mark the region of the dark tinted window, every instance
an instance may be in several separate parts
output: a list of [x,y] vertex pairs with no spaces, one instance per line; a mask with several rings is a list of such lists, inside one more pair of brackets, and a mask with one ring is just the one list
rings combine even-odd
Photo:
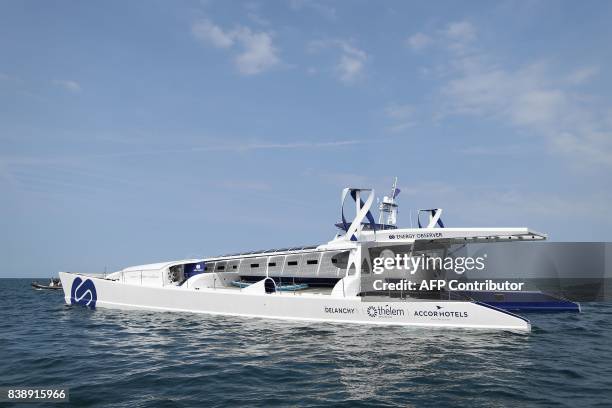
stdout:
[[296,261],[289,261],[288,264],[290,266],[297,266],[298,264],[298,262]]
[[259,266],[259,264],[251,264],[251,266],[250,264],[251,268],[258,268]]
[[268,262],[268,266],[272,267],[276,266],[276,263],[274,262],[270,262],[269,264]]
[[310,265],[314,265],[318,263],[318,260],[307,260],[307,264]]

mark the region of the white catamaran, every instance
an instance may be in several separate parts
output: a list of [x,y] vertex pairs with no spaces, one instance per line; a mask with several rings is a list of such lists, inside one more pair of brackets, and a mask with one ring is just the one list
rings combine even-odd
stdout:
[[[347,188],[342,191],[342,222],[337,225],[341,231],[330,241],[321,245],[256,251],[212,257],[134,266],[107,275],[103,278],[76,273],[59,272],[66,303],[97,307],[188,312],[291,320],[386,325],[473,328],[530,331],[528,319],[478,301],[430,299],[408,296],[396,297],[380,295],[367,297],[363,285],[372,277],[373,259],[385,251],[412,252],[415,246],[472,242],[543,240],[547,236],[526,228],[445,228],[440,218],[442,209],[423,210],[430,216],[427,225],[416,228],[396,228],[397,205],[395,199],[399,191],[394,183],[391,195],[384,197],[380,205],[380,217],[377,224],[370,210],[375,196],[372,189]],[[355,218],[347,223],[344,212],[345,202],[349,197],[355,201]]]

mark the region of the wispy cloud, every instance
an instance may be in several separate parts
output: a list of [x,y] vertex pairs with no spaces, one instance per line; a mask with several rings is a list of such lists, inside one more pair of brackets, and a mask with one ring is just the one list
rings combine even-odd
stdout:
[[196,147],[190,150],[192,151],[231,151],[242,152],[258,150],[296,149],[330,148],[369,143],[365,140],[335,140],[333,141],[322,141],[318,142],[302,141],[287,143],[254,143],[238,144],[204,147]]
[[337,78],[341,81],[348,84],[353,83],[365,76],[364,71],[368,56],[366,52],[360,49],[348,41],[339,39],[331,39],[327,40],[318,40],[309,42],[309,49],[313,52],[317,52],[324,49],[334,49],[339,51],[338,60],[334,68]]
[[415,117],[416,108],[412,105],[408,104],[391,104],[386,106],[384,110],[385,115],[392,123],[387,129],[392,132],[400,132],[412,127],[416,124]]
[[132,151],[123,150],[119,152],[94,154],[81,154],[77,156],[62,157],[58,156],[49,157],[11,156],[0,157],[0,163],[6,166],[18,164],[21,165],[45,165],[64,164],[68,163],[72,164],[86,160],[155,155],[163,155],[182,154],[206,152],[225,152],[246,153],[255,151],[272,150],[300,150],[333,148],[364,144],[373,142],[369,140],[348,139],[346,140],[312,141],[298,141],[286,143],[272,142],[247,142],[227,144],[220,144],[213,142],[206,146],[195,146],[187,148],[167,149],[136,150]]
[[482,226],[505,224],[515,226],[518,220],[529,220],[528,226],[545,231],[553,230],[560,220],[571,218],[578,219],[585,214],[600,214],[602,223],[612,225],[612,218],[607,210],[607,204],[612,198],[609,192],[598,192],[587,194],[568,194],[542,190],[534,191],[517,186],[506,186],[502,189],[492,186],[474,184],[464,185],[432,180],[400,186],[404,198],[409,198],[412,206],[424,208],[441,207],[445,209],[445,224],[458,227],[463,223]]
[[374,176],[348,172],[324,171],[324,172],[314,168],[304,170],[303,175],[308,178],[316,178],[325,183],[341,188],[349,186],[356,187],[371,188],[381,180],[376,180]]
[[476,28],[470,22],[462,21],[448,24],[444,29],[438,31],[436,41],[447,54],[447,64],[434,70],[439,73],[443,85],[437,91],[439,103],[442,108],[441,117],[452,115],[466,115],[498,120],[502,123],[527,131],[534,135],[545,137],[552,151],[570,156],[578,163],[585,165],[601,164],[612,165],[612,127],[605,119],[610,111],[593,102],[596,96],[575,92],[575,85],[586,83],[598,74],[599,66],[584,66],[562,73],[560,67],[545,60],[533,61],[514,66],[509,65],[503,57],[498,55],[498,50],[485,50],[477,41],[478,37]]
[[255,75],[269,70],[278,65],[281,61],[278,55],[278,49],[274,46],[272,33],[263,31],[254,31],[245,26],[238,26],[230,30],[226,30],[207,19],[204,19],[197,22],[192,25],[192,33],[196,39],[207,45],[222,49],[233,49],[238,48],[242,49],[238,53],[234,55],[234,63],[239,72],[244,75]]
[[[70,193],[96,194],[112,191],[119,185],[132,185],[141,189],[141,182],[127,179],[103,173],[109,167],[105,164],[108,160],[154,156],[173,157],[179,155],[183,157],[188,154],[198,154],[205,152],[246,154],[258,151],[328,149],[344,148],[370,142],[365,140],[333,140],[329,141],[299,141],[287,143],[265,142],[236,143],[223,145],[195,146],[190,148],[174,149],[138,150],[93,154],[38,156],[0,156],[0,185],[10,186],[23,191],[46,194],[51,193],[59,195]],[[248,189],[254,191],[266,191],[272,188],[268,184],[252,180],[248,181],[225,180],[214,183],[216,187]]]
[[257,180],[221,180],[213,183],[217,186],[225,189],[236,190],[269,191],[272,190],[272,186],[268,183],[263,181]]
[[598,74],[600,70],[599,66],[586,66],[578,69],[570,73],[567,77],[567,81],[572,84],[578,85],[587,82],[593,78]]
[[519,154],[524,155],[528,148],[528,147],[523,145],[483,146],[469,146],[457,149],[457,153],[470,156],[506,156],[517,155]]
[[451,22],[443,31],[448,38],[454,42],[458,42],[463,43],[470,42],[476,38],[476,29],[470,22],[466,21]]
[[424,49],[433,43],[433,39],[429,36],[420,32],[418,32],[408,37],[405,44],[414,50],[417,51]]
[[311,10],[330,20],[336,20],[336,9],[322,2],[311,0],[291,0],[289,4],[292,9],[296,11],[299,11],[307,9]]
[[52,81],[53,84],[71,92],[72,92],[76,93],[81,92],[82,89],[79,83],[73,80],[61,79],[57,79]]
[[263,26],[269,26],[270,22],[266,18],[262,17],[261,12],[261,3],[249,2],[245,4],[245,8],[247,13],[247,17],[256,24]]

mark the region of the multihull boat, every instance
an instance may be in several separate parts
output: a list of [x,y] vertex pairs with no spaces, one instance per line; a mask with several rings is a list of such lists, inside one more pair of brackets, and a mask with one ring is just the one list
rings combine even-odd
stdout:
[[[348,188],[342,191],[342,230],[330,241],[323,245],[270,250],[136,266],[109,274],[102,278],[75,273],[59,272],[66,303],[97,307],[187,312],[293,320],[381,325],[443,327],[529,331],[531,326],[527,319],[485,303],[473,300],[426,299],[410,296],[393,297],[382,294],[369,295],[363,287],[373,278],[372,259],[392,247],[399,251],[425,244],[461,242],[487,242],[509,240],[543,240],[546,236],[526,228],[441,228],[440,211],[429,210],[429,221],[424,228],[398,228],[394,225],[397,208],[392,198],[385,197],[380,212],[388,217],[386,222],[375,222],[370,211],[375,192],[370,189]],[[344,204],[349,197],[355,201],[355,217],[350,223],[345,219]],[[282,290],[283,279],[285,284],[295,285],[295,290]],[[314,281],[314,285],[299,285],[299,279]],[[243,285],[235,282],[249,282]]]

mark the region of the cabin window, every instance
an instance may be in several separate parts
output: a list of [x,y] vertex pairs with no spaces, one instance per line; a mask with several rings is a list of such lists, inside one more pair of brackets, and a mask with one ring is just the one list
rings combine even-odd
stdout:
[[334,258],[332,258],[331,261],[332,264],[337,264],[338,260]]
[[276,266],[276,262],[272,262],[268,263],[269,268],[270,267],[272,267]]
[[225,268],[225,266],[223,265],[220,266],[219,265],[217,269],[220,270],[224,270]]
[[237,265],[233,265],[233,269],[237,269]]
[[298,262],[296,261],[289,261],[288,264],[290,266],[297,266],[298,264]]
[[259,266],[259,264],[257,263],[252,264],[250,265],[252,269],[253,268],[258,268]]
[[307,265],[314,265],[318,264],[318,260],[307,260]]

